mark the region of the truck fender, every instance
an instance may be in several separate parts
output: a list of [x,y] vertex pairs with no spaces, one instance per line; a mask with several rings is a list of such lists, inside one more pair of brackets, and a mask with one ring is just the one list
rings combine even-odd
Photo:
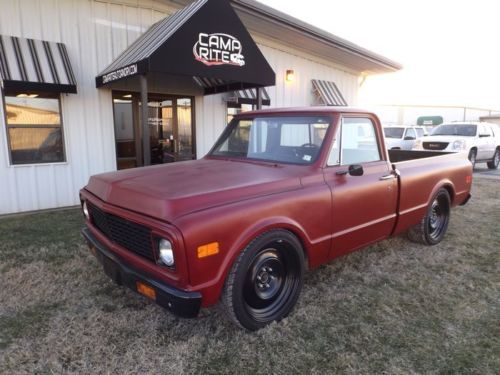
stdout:
[[215,280],[204,285],[198,286],[204,289],[210,289],[211,291],[204,302],[204,305],[210,305],[216,303],[219,299],[226,279],[234,263],[243,250],[249,245],[254,238],[268,231],[275,229],[284,229],[289,231],[295,235],[302,244],[306,261],[305,267],[308,268],[308,264],[310,260],[308,251],[312,244],[310,239],[300,224],[286,217],[271,217],[259,221],[241,233],[233,243],[221,265]]
[[455,191],[455,187],[453,183],[448,179],[443,179],[436,183],[436,184],[428,198],[427,205],[428,206],[430,205],[433,198],[439,189],[444,188],[448,191],[450,198],[451,206],[454,206]]

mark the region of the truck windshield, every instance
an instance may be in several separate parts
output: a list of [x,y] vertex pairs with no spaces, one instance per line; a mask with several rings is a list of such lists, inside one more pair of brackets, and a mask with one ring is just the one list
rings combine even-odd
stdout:
[[330,123],[330,118],[313,116],[292,116],[288,117],[259,117],[248,119],[234,119],[212,149],[210,155],[246,159],[254,159],[273,162],[279,162],[297,164],[312,164],[317,158]]
[[477,129],[477,125],[461,124],[447,124],[445,125],[441,125],[436,128],[435,129],[432,134],[433,136],[438,135],[442,135],[447,136],[445,135],[460,136],[467,136],[472,137],[476,136]]
[[404,128],[396,127],[384,127],[383,130],[384,130],[384,134],[386,138],[395,138],[399,139],[402,138],[404,132]]

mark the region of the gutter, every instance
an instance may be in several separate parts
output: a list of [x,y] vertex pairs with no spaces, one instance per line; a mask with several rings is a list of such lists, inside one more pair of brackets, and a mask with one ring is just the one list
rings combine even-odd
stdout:
[[299,31],[308,36],[319,40],[334,47],[383,66],[390,71],[395,71],[400,70],[404,67],[401,64],[377,54],[348,41],[307,23],[286,14],[273,8],[253,0],[231,0],[231,3],[234,4],[235,9],[248,12],[270,20],[275,23],[284,25]]

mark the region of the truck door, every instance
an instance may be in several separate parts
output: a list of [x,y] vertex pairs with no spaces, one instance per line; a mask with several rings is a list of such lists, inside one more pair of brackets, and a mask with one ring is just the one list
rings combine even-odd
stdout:
[[[331,190],[333,206],[332,216],[332,248],[330,254],[330,259],[386,237],[391,233],[396,219],[397,202],[398,196],[397,178],[392,172],[392,167],[387,160],[380,127],[377,127],[373,119],[366,117],[345,117],[341,118],[332,146],[328,162],[324,170],[324,177]],[[362,175],[357,175],[362,167]],[[349,173],[349,169],[359,171]]]

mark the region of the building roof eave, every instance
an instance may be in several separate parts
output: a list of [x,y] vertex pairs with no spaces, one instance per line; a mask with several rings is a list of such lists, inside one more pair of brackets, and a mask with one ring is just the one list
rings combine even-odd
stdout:
[[[403,68],[401,64],[357,45],[342,38],[336,36],[328,32],[254,0],[231,0],[231,2],[244,23],[248,22],[245,16],[255,16],[281,26],[319,42],[312,52],[322,56],[326,52],[320,48],[321,44],[332,47],[341,53],[342,62],[346,63],[352,60],[356,60],[357,70],[367,74],[373,74],[393,72],[397,71]],[[257,28],[260,33],[262,33],[262,28]],[[254,27],[247,25],[251,31]],[[277,36],[273,33],[275,40]],[[295,38],[291,37],[292,42]]]

